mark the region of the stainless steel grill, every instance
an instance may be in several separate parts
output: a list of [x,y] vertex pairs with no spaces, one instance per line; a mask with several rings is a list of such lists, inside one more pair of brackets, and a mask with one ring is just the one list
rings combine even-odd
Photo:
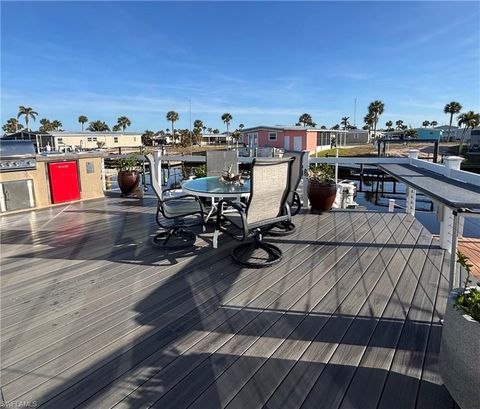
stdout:
[[36,169],[35,147],[31,141],[23,140],[0,140],[0,172],[8,172],[26,170],[32,170]]

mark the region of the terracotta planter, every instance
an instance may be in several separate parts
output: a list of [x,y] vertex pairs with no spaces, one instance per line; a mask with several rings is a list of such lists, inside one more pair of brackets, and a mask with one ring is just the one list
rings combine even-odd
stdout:
[[457,295],[462,289],[455,289],[450,293],[447,304],[444,320],[439,359],[439,365],[440,373],[446,388],[459,407],[463,409],[473,409],[479,407],[480,376],[480,368],[479,364],[480,356],[480,322],[476,321],[470,316],[463,311],[454,306],[454,302]]
[[308,181],[307,193],[311,206],[311,212],[322,212],[329,211],[332,207],[335,200],[336,194],[336,187],[335,183],[324,184],[311,180]]
[[140,182],[140,174],[136,171],[119,171],[118,176],[118,184],[123,195],[127,196],[133,193],[138,186]]

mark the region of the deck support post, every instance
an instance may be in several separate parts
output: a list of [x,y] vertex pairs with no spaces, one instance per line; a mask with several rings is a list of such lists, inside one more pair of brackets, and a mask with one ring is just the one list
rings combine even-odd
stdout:
[[411,214],[413,216],[415,215],[416,203],[416,190],[411,188],[412,187],[407,186],[406,193],[407,194],[406,201],[406,212],[407,214]]
[[[406,212],[407,214],[411,214],[413,216],[415,215],[416,203],[416,190],[412,189],[411,187],[407,186],[406,191]],[[410,149],[408,153],[409,154],[410,164],[413,165],[413,163],[412,163],[414,159],[418,159],[419,150],[415,149]]]
[[457,247],[457,239],[459,219],[458,213],[455,209],[452,213],[453,213],[453,223],[451,247],[450,264],[449,291],[460,286],[459,274],[457,278],[457,263],[456,259]]
[[454,220],[453,214],[453,210],[444,205],[440,205],[439,209],[440,229],[440,247],[450,252],[452,245],[452,239]]
[[307,175],[309,170],[309,151],[302,151],[305,153],[304,158],[302,169],[303,169],[303,203],[302,207],[309,207],[310,205],[309,201],[308,200],[308,192],[307,194],[308,186],[308,179]]
[[408,152],[408,156],[410,160],[410,165],[413,165],[413,161],[414,159],[418,159],[419,151],[418,149],[410,149]]
[[395,204],[395,199],[389,199],[388,213],[389,212],[394,212]]

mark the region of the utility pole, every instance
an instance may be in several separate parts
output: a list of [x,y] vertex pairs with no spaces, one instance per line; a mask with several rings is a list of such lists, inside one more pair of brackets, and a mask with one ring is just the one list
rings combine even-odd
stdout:
[[189,100],[189,131],[190,135],[191,151],[191,155],[193,155],[193,139],[192,128],[191,111],[191,97]]
[[355,97],[354,104],[354,124],[352,125],[356,126],[356,112],[357,100]]

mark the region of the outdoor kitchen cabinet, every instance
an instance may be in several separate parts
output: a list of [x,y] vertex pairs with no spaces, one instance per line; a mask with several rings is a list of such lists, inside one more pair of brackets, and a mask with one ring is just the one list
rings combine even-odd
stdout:
[[[102,177],[102,166],[103,154],[97,152],[75,154],[36,155],[36,169],[0,173],[0,203],[4,200],[3,205],[0,209],[2,215],[19,211],[45,208],[55,205],[60,205],[71,202],[100,198],[104,197]],[[77,186],[69,185],[72,180],[72,173],[66,180],[60,172],[53,183],[57,193],[52,196],[52,182],[49,169],[51,164],[73,163],[75,164],[76,170]],[[6,201],[1,196],[7,186],[8,198],[12,199],[8,207]],[[32,197],[26,197],[26,193],[29,189],[25,182],[30,180]],[[63,191],[66,184],[69,191],[73,189],[67,196],[58,193]],[[31,199],[34,206],[24,207]],[[18,185],[7,185],[11,182],[22,182]],[[22,209],[17,206],[22,206]]]

